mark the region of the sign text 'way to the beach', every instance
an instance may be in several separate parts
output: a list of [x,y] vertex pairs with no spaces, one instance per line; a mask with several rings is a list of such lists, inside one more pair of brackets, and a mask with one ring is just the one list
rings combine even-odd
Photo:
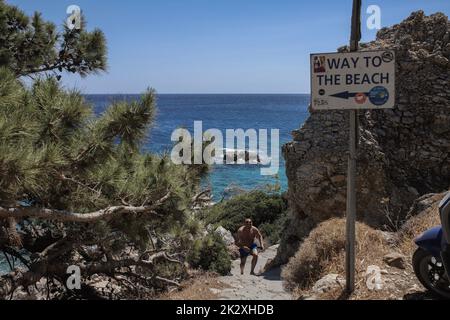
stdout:
[[376,51],[345,53],[316,54],[311,55],[311,63],[312,87],[311,102],[313,110],[362,109],[386,109],[393,108],[395,104],[395,55],[394,51],[386,50],[381,51]]

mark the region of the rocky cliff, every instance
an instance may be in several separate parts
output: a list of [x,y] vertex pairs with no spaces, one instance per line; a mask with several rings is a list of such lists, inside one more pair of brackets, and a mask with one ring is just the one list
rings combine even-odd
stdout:
[[[450,182],[450,23],[447,16],[441,13],[426,16],[419,10],[399,24],[380,30],[375,41],[360,46],[362,51],[385,49],[395,50],[397,57],[397,104],[394,110],[381,110],[359,111],[360,122],[357,185],[358,219],[374,227],[398,227],[401,223],[415,199],[424,194],[448,190]],[[284,146],[283,154],[287,162],[287,174],[289,181],[289,198],[291,210],[291,222],[287,227],[277,258],[277,263],[284,263],[296,252],[301,241],[317,224],[330,218],[344,216],[346,207],[346,180],[348,141],[348,111],[313,112],[302,128],[293,132],[293,141]],[[349,48],[343,47],[338,50],[344,52]]]

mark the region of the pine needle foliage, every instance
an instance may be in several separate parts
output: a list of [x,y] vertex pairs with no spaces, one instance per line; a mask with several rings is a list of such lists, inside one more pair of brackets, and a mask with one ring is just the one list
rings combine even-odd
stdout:
[[53,23],[44,20],[41,14],[37,12],[30,17],[17,7],[6,4],[4,0],[0,0],[0,66],[6,66],[14,71],[16,76],[32,76],[44,72],[48,72],[59,77],[63,71],[85,76],[107,70],[107,64],[106,60],[107,50],[105,37],[101,30],[96,29],[91,32],[86,31],[86,25],[83,15],[81,19],[81,28],[71,30],[65,25],[60,32]]
[[[43,278],[47,278],[48,298],[59,298],[66,293],[67,266],[84,266],[83,282],[86,286],[91,276],[98,275],[117,281],[125,288],[117,298],[133,298],[137,292],[146,292],[176,284],[185,274],[184,260],[201,227],[191,214],[195,195],[199,193],[200,178],[208,169],[174,165],[168,155],[156,155],[143,151],[156,114],[156,92],[150,88],[135,102],[114,102],[100,115],[95,114],[94,109],[77,90],[65,90],[59,81],[62,72],[72,72],[84,76],[106,69],[106,43],[102,31],[87,32],[84,20],[80,30],[70,30],[66,27],[59,33],[54,24],[44,21],[38,12],[29,18],[19,9],[0,0],[0,250],[7,256],[21,260],[29,268],[26,273],[16,269],[11,275],[0,275],[0,299],[12,297],[19,287],[27,291]],[[23,76],[33,77],[32,83],[24,85]],[[38,216],[50,212],[61,219]],[[131,296],[124,294],[127,288],[132,292]],[[67,216],[79,220],[64,220]],[[86,222],[85,217],[95,217]]]
[[164,208],[167,212],[180,212],[189,207],[189,203],[197,187],[195,180],[190,178],[191,174],[187,168],[173,165],[167,156],[158,156],[141,152],[142,143],[146,139],[156,111],[154,90],[148,89],[139,101],[128,103],[122,102],[114,103],[99,117],[93,116],[93,108],[85,101],[79,92],[65,92],[56,80],[52,78],[36,81],[31,89],[27,89],[7,69],[0,69],[0,205],[6,206],[10,203],[26,200],[39,206],[76,212],[90,212],[110,206],[118,205],[143,206],[148,205],[170,193],[170,200]]

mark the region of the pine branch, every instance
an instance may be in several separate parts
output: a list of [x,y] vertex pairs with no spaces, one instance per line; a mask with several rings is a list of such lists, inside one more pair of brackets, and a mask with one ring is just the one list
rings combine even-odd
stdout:
[[10,208],[6,209],[0,206],[0,219],[7,219],[11,218],[16,219],[32,218],[46,220],[64,222],[87,223],[93,223],[101,220],[108,221],[120,215],[135,214],[144,214],[158,216],[158,214],[155,210],[171,197],[169,192],[168,194],[154,203],[153,205],[136,207],[132,206],[114,206],[101,210],[89,213],[74,213],[69,211],[40,208]]
[[147,214],[158,215],[154,210],[153,206],[147,207],[118,206],[116,207],[111,207],[94,212],[84,214],[82,213],[75,213],[67,211],[38,208],[11,208],[7,209],[0,207],[0,218],[3,219],[11,218],[18,219],[31,218],[54,221],[64,222],[87,223],[91,223],[103,220],[111,220],[115,215],[136,214]]
[[82,187],[87,189],[95,193],[99,198],[102,194],[103,193],[99,190],[97,190],[87,185],[72,178],[68,177],[63,174],[61,174],[61,176],[62,180],[71,182]]
[[[33,263],[29,269],[33,271],[23,272],[17,270],[7,275],[0,277],[0,299],[3,299],[12,293],[17,288],[21,286],[25,289],[39,282],[41,278],[47,274],[58,275],[66,275],[68,264],[60,263],[51,263],[55,256],[55,252],[60,253],[62,249],[57,247],[67,249],[74,246],[64,239],[46,248],[41,255],[41,259]],[[126,268],[134,266],[138,266],[149,270],[153,272],[157,260],[164,259],[170,262],[177,263],[181,263],[180,261],[169,258],[165,252],[159,252],[150,257],[147,261],[139,258],[130,258],[119,260],[109,260],[106,262],[95,262],[80,266],[81,273],[84,277],[88,277],[97,274],[113,275],[117,269]],[[161,281],[177,286],[180,286],[177,282],[157,276],[154,279]]]

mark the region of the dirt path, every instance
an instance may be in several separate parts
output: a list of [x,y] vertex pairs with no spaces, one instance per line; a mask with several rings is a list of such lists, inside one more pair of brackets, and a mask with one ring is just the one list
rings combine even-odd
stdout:
[[[217,290],[215,293],[223,300],[292,300],[292,295],[284,290],[280,275],[281,271],[279,268],[271,270],[258,276],[250,276],[251,262],[251,258],[249,258],[246,266],[245,275],[240,275],[240,260],[233,261],[231,276],[221,277],[220,276],[219,281],[225,284],[230,289]],[[276,255],[278,246],[274,246],[269,248],[264,252],[260,254],[259,260],[256,269],[256,273],[260,274],[262,269],[266,264],[269,259],[273,259]]]

